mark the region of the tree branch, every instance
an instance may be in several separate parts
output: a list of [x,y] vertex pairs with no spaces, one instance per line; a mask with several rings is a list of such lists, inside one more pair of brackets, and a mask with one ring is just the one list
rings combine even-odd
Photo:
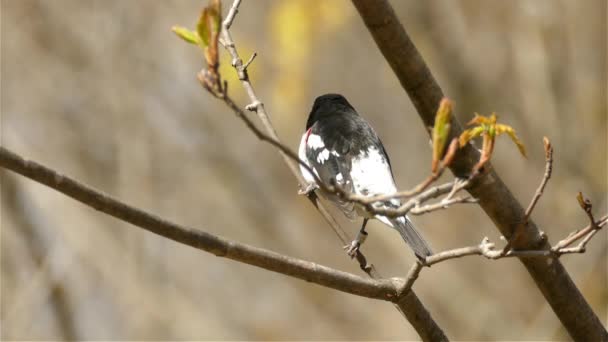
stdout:
[[[550,249],[532,250],[516,250],[510,249],[506,251],[502,250],[497,251],[486,236],[479,245],[459,248],[437,253],[428,257],[422,262],[423,266],[430,266],[448,260],[473,255],[480,255],[493,260],[511,257],[532,258],[558,258],[562,255],[567,254],[584,253],[586,245],[598,230],[608,223],[608,215],[606,215],[598,221],[582,230],[576,232],[583,233],[585,234],[574,234],[579,238],[585,237],[577,247],[571,248],[565,248],[577,240],[572,234],[562,240]],[[408,276],[405,283],[409,280]]]
[[405,280],[399,278],[387,279],[368,279],[311,262],[290,257],[274,252],[233,241],[198,230],[173,223],[119,201],[110,196],[95,190],[77,181],[35,162],[26,160],[3,147],[0,147],[0,166],[54,189],[92,208],[156,234],[189,246],[223,257],[262,268],[344,292],[364,297],[396,302],[404,295]]
[[[360,15],[379,48],[412,101],[426,127],[433,127],[437,104],[445,96],[387,0],[352,0]],[[554,260],[550,263],[538,258],[520,258],[522,262],[532,277],[546,299],[573,339],[583,341],[595,341],[608,340],[608,333],[578,289],[559,260]],[[480,205],[503,235],[509,239],[519,223],[524,222],[525,211],[489,163],[484,166],[484,172],[467,190],[478,200]],[[450,167],[453,173],[459,177],[466,177],[473,168],[479,159],[479,152],[469,144],[459,151]],[[550,244],[543,237],[533,221],[529,220],[525,230],[525,238],[517,249],[535,249],[537,244],[542,249],[550,249]],[[451,123],[451,138],[458,136],[462,133],[461,124],[452,116]]]

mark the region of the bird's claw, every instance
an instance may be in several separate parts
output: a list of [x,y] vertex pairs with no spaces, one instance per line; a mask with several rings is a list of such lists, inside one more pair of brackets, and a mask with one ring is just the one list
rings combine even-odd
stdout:
[[366,239],[368,234],[364,231],[359,231],[359,232],[356,237],[350,244],[343,247],[343,249],[345,249],[347,253],[351,258],[355,258],[361,246]]
[[319,187],[315,184],[311,183],[312,184],[307,184],[305,188],[300,188],[298,191],[298,195],[308,195],[316,190]]
[[343,249],[345,249],[347,254],[347,255],[351,257],[351,260],[353,257],[354,259],[357,254],[361,245],[360,241],[354,240],[349,244],[344,246]]

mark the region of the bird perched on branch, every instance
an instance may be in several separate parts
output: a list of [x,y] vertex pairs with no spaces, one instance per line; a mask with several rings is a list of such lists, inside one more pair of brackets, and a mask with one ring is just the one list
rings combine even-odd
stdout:
[[[326,94],[316,98],[306,124],[306,130],[301,139],[299,150],[299,158],[307,164],[324,184],[339,186],[342,190],[359,195],[368,196],[391,194],[397,191],[393,177],[389,158],[381,141],[371,126],[362,118],[341,94]],[[363,216],[363,223],[355,240],[346,248],[350,256],[354,257],[367,235],[365,228],[369,218],[375,218],[398,231],[401,236],[419,258],[431,255],[430,247],[406,216],[391,218],[371,213],[362,206],[333,193],[322,192],[323,196],[336,205],[352,221],[358,216]],[[304,167],[300,165],[301,172],[308,183],[301,193],[308,193],[318,188],[314,176]],[[399,199],[393,198],[374,207],[397,208],[401,205]]]

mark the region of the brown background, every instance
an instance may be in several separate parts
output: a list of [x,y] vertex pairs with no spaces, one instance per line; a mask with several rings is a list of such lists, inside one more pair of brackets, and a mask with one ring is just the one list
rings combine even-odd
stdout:
[[[160,216],[229,238],[360,274],[321,217],[305,199],[296,195],[297,183],[272,148],[258,141],[229,110],[203,91],[194,78],[202,63],[199,51],[177,39],[169,30],[174,23],[192,27],[204,1],[1,0],[2,145]],[[351,296],[202,253],[109,218],[40,185],[4,172],[2,178],[1,339],[196,339],[417,339],[417,335],[390,304]],[[587,222],[574,197],[580,189],[593,200],[598,216],[607,209],[606,48],[606,3],[602,1],[435,1],[392,1],[397,12],[445,91],[454,100],[460,121],[466,122],[474,113],[498,112],[500,120],[514,126],[529,150],[529,159],[522,158],[508,138],[500,137],[493,164],[520,201],[527,204],[543,172],[542,136],[547,135],[556,146],[554,176],[533,217],[554,242]],[[244,1],[232,31],[243,57],[255,51],[260,54],[251,68],[251,77],[282,139],[295,149],[314,97],[327,92],[342,92],[379,132],[391,156],[398,187],[406,189],[420,181],[428,172],[430,157],[427,135],[411,104],[349,1]],[[489,261],[474,257],[443,263],[423,272],[414,289],[452,339],[567,339],[567,335],[526,272],[516,260]],[[484,235],[497,242],[500,234],[478,207],[472,204],[414,219],[436,251],[478,243]],[[563,261],[581,291],[605,323],[607,311],[606,231],[593,239],[585,255],[563,257]],[[397,234],[374,221],[364,251],[386,276],[403,276],[414,259]],[[232,93],[243,107],[247,101],[224,53],[222,71],[228,77]],[[342,222],[353,235],[359,223]]]

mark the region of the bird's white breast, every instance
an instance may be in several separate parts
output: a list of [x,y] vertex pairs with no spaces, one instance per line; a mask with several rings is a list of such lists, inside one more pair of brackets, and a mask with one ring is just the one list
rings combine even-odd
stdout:
[[[304,161],[309,167],[311,166],[307,158],[306,153],[308,132],[305,132],[302,136],[301,141],[299,147],[298,155],[300,160]],[[300,172],[301,172],[305,180],[308,184],[314,184],[315,182],[314,178],[307,169],[300,165]],[[321,145],[323,143],[319,138]],[[315,137],[319,137],[316,134]],[[324,145],[320,146],[323,147]]]

